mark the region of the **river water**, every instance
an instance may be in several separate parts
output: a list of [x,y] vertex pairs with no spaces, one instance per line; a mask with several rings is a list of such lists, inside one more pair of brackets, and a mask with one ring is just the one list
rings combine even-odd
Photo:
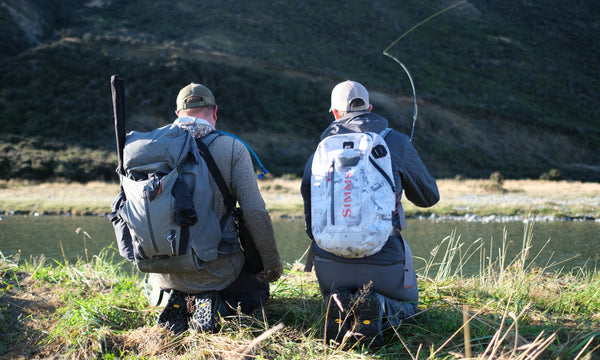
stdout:
[[[66,259],[72,263],[79,259],[90,259],[104,249],[112,245],[116,248],[114,234],[111,224],[106,218],[98,216],[83,217],[75,216],[7,216],[0,219],[0,250],[5,257],[20,253],[21,259],[29,260],[43,254],[46,258],[55,259],[62,263]],[[526,225],[524,221],[492,222],[423,220],[409,219],[407,229],[403,231],[403,235],[408,242],[415,258],[415,269],[424,268],[438,248],[435,260],[440,260],[443,254],[448,252],[447,245],[451,239],[461,246],[460,255],[465,258],[471,256],[469,261],[464,261],[464,272],[471,273],[478,270],[482,264],[496,259],[503,246],[503,240],[506,240],[506,257],[509,263],[522,249]],[[540,221],[533,223],[531,240],[530,260],[534,258],[536,265],[547,268],[550,264],[561,263],[551,268],[561,267],[568,270],[574,267],[586,265],[592,268],[600,263],[600,223],[592,221]],[[304,231],[304,219],[283,218],[274,221],[274,228],[278,244],[284,263],[292,264],[303,256],[310,243]]]

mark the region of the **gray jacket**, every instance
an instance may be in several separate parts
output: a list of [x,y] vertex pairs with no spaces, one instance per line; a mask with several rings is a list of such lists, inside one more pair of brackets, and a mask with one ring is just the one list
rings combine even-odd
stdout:
[[[386,135],[385,140],[391,153],[392,161],[392,167],[397,190],[416,206],[423,207],[429,207],[435,205],[439,200],[439,193],[435,179],[431,176],[408,137],[408,136],[393,130]],[[321,140],[331,135],[355,132],[371,132],[380,133],[389,127],[388,120],[377,114],[368,112],[353,112],[333,122],[321,135]],[[404,259],[402,245],[399,237],[397,241],[389,241],[379,253],[356,261],[379,263],[395,263]],[[312,240],[311,225],[310,185],[312,161],[312,155],[306,165],[302,181],[301,191],[304,202],[304,210],[306,218],[306,232]],[[345,262],[355,260],[341,258],[327,252],[314,245],[315,254],[322,257]],[[401,227],[397,232],[406,227],[405,213],[400,202],[397,209],[399,214]],[[398,257],[399,253],[403,253],[400,260]]]

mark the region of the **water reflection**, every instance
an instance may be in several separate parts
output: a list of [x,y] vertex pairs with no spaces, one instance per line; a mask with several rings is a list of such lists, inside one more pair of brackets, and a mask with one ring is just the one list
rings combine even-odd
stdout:
[[[41,255],[63,262],[66,257],[70,262],[86,258],[86,248],[89,257],[99,253],[103,249],[112,244],[116,248],[112,227],[105,217],[73,217],[61,216],[27,217],[16,216],[3,218],[0,222],[0,250],[5,255],[13,255],[20,251],[22,260]],[[407,229],[402,232],[414,252],[416,268],[423,267],[435,248],[454,231],[459,242],[463,244],[462,252],[478,241],[482,242],[482,251],[473,256],[468,267],[468,271],[478,271],[482,256],[495,258],[501,249],[505,231],[508,242],[507,259],[512,260],[521,249],[524,235],[524,222],[486,223],[460,222],[439,222],[409,219]],[[574,266],[580,266],[588,262],[593,266],[598,262],[600,255],[600,223],[591,221],[579,222],[562,222],[538,222],[534,223],[531,256],[538,255],[535,262],[540,266],[569,259],[579,254],[580,256],[563,264],[568,269]],[[282,218],[274,221],[274,229],[284,263],[293,263],[302,257],[310,243],[305,233],[303,219]]]

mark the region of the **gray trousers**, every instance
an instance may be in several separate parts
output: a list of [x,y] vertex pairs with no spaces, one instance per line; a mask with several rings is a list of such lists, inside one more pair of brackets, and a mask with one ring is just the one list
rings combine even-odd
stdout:
[[[337,288],[347,288],[353,291],[359,290],[366,284],[372,281],[372,290],[376,292],[382,303],[383,311],[390,325],[395,326],[399,324],[401,320],[412,315],[416,312],[419,294],[416,279],[416,275],[411,265],[407,270],[404,263],[383,265],[355,262],[340,262],[316,256],[314,265],[316,274],[322,294],[326,296],[333,290]],[[408,249],[405,255],[412,257]]]

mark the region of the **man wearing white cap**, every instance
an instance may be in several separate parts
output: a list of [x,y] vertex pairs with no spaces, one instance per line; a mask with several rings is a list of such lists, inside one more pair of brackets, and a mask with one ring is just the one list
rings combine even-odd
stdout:
[[[389,127],[388,120],[372,112],[368,91],[362,84],[350,80],[339,83],[331,92],[331,111],[335,119],[321,135],[322,140],[332,135],[371,132],[383,135],[391,156],[391,165],[396,191],[398,220],[382,248],[376,253],[365,257],[351,258],[336,255],[321,248],[313,241],[307,267],[310,272],[313,262],[321,291],[325,298],[328,317],[325,331],[327,340],[341,341],[346,333],[361,334],[362,338],[374,345],[384,345],[382,331],[384,324],[395,326],[404,318],[414,315],[417,309],[418,289],[409,246],[402,237],[401,230],[407,226],[400,200],[403,191],[408,200],[420,207],[431,207],[439,201],[439,193],[435,179],[430,175],[408,137],[394,130],[384,133]],[[304,173],[301,190],[304,202],[307,234],[313,239],[311,212],[311,181],[313,156],[308,160]]]

